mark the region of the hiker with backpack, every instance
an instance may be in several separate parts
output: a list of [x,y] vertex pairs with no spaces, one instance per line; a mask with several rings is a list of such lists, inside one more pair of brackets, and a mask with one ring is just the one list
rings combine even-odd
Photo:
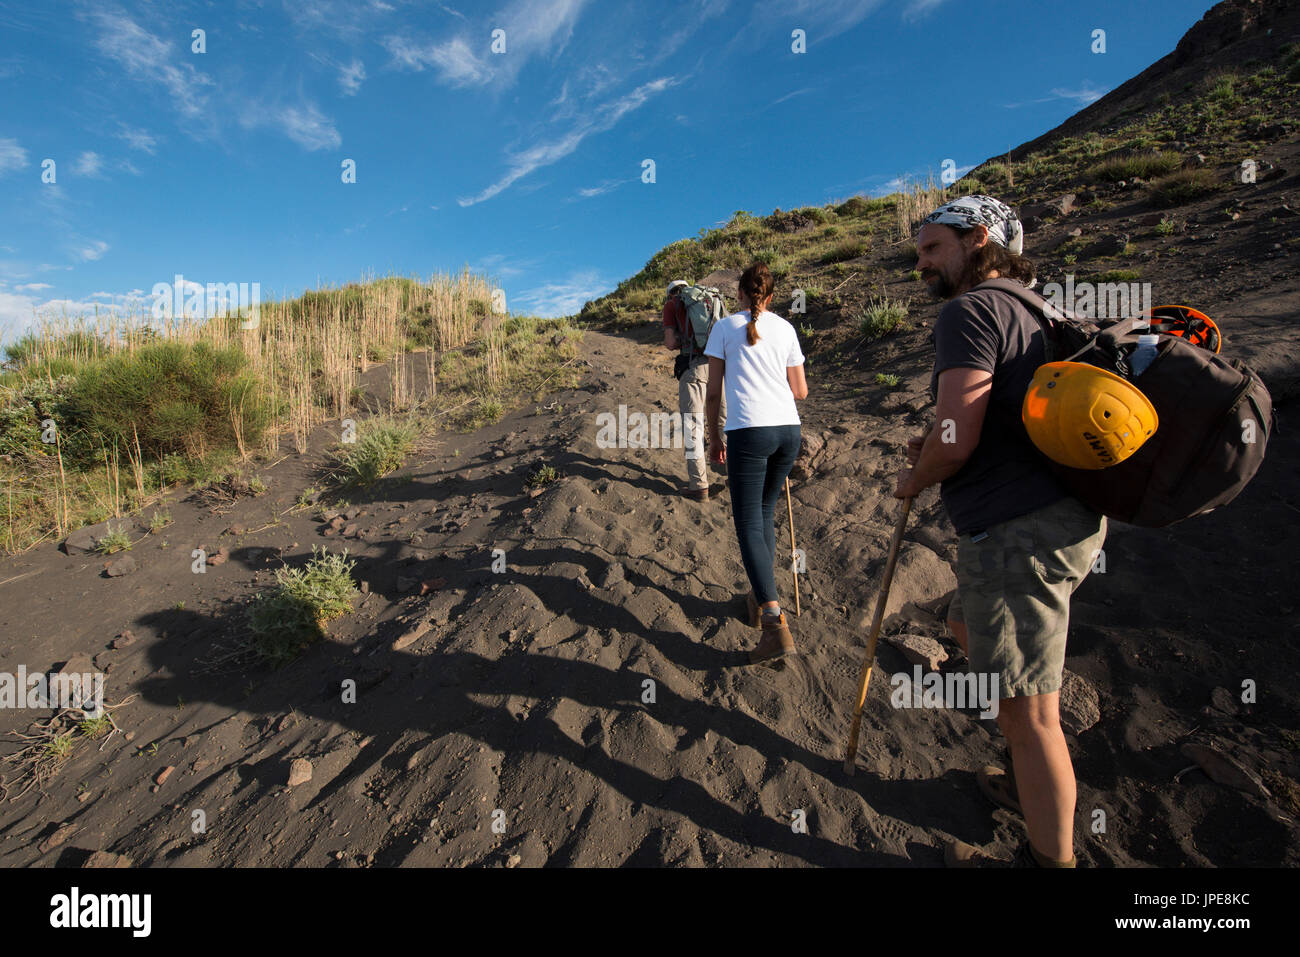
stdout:
[[[992,801],[1024,816],[1029,837],[1015,855],[1018,866],[1073,867],[1074,775],[1058,716],[1071,595],[1099,557],[1108,518],[1143,527],[1164,527],[1230,503],[1258,471],[1273,427],[1272,399],[1259,376],[1239,360],[1219,357],[1221,338],[1209,317],[1187,306],[1165,305],[1135,317],[1087,320],[1060,309],[1032,291],[1035,267],[1021,255],[1023,230],[1012,210],[991,196],[973,195],[948,203],[926,217],[917,236],[917,268],[932,293],[946,302],[934,327],[936,426],[908,442],[908,468],[900,473],[894,496],[908,500],[935,483],[958,536],[958,593],[948,611],[948,629],[967,653],[972,671],[996,675],[1000,686],[998,720],[1011,752],[1009,768],[985,767],[977,776],[978,787]],[[975,866],[991,860],[978,849],[958,841],[945,851],[949,866]]]
[[[750,626],[762,629],[761,638],[749,656],[752,663],[779,658],[795,652],[793,637],[779,603],[775,583],[775,509],[801,445],[800,420],[795,402],[808,396],[803,356],[793,325],[768,310],[775,285],[767,265],[756,262],[740,276],[738,298],[741,311],[715,322],[705,350],[710,365],[706,409],[711,462],[727,465],[734,521],[743,564],[753,590],[747,596]],[[719,409],[728,408],[725,443],[719,425]]]
[[[1024,815],[1029,840],[1017,852],[1017,863],[1027,866],[1074,867],[1073,824],[1077,786],[1058,714],[1071,595],[1087,575],[1105,539],[1106,519],[1067,493],[1030,440],[1021,419],[1022,403],[1035,372],[1046,360],[1043,326],[1023,301],[998,289],[973,288],[989,279],[1009,278],[1029,287],[1034,281],[1034,265],[1021,255],[1023,228],[1011,209],[993,197],[965,196],[930,213],[917,235],[917,268],[932,294],[945,301],[934,327],[935,362],[930,386],[936,401],[935,427],[908,443],[908,468],[900,473],[894,496],[911,499],[935,483],[959,538],[957,565],[958,592],[948,612],[948,628],[968,656],[972,672],[996,676],[999,698],[997,720],[1010,750],[1008,769],[984,768],[977,780],[986,796]],[[972,846],[958,842],[947,849],[946,860],[952,867],[985,864],[990,860]]]
[[[678,352],[674,366],[674,373],[678,380],[678,406],[681,417],[687,470],[687,483],[681,494],[698,502],[707,500],[709,496],[708,465],[704,452],[704,428],[705,402],[709,379],[709,366],[704,351],[712,326],[724,312],[722,296],[717,289],[703,287],[678,279],[669,283],[662,315],[665,348]],[[719,413],[726,419],[725,401]]]

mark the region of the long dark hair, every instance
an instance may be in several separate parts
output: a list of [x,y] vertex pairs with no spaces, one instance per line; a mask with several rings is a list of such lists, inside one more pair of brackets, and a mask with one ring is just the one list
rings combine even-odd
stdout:
[[[963,280],[972,287],[986,280],[991,272],[997,271],[1000,276],[1015,279],[1026,285],[1033,284],[1036,273],[1035,266],[1030,260],[1023,256],[1010,253],[1006,248],[990,239],[971,256],[966,265],[963,275]],[[964,237],[974,227],[964,228],[951,227],[958,233],[959,238]]]
[[761,312],[761,304],[771,296],[774,288],[774,280],[767,265],[760,261],[750,266],[741,276],[738,282],[738,289],[745,294],[750,303],[750,318],[747,328],[747,341],[750,346],[755,345],[759,339],[757,328],[757,319]]

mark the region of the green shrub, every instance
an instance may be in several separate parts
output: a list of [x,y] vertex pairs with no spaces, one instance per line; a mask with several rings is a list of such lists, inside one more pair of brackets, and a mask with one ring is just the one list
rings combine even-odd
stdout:
[[867,197],[856,195],[835,207],[835,214],[842,217],[857,217],[866,214],[870,208]]
[[1163,178],[1152,184],[1150,198],[1154,205],[1162,207],[1170,207],[1184,204],[1211,194],[1222,188],[1223,184],[1219,182],[1211,171],[1203,168],[1184,169]]
[[908,314],[906,303],[885,298],[872,298],[858,316],[858,329],[866,341],[873,341],[903,326]]
[[559,474],[555,468],[548,464],[541,464],[536,467],[525,480],[525,489],[542,488],[558,480]]
[[346,550],[340,556],[313,549],[313,556],[303,568],[281,568],[276,573],[277,587],[255,595],[247,609],[249,626],[258,654],[276,665],[290,660],[323,635],[326,623],[350,611],[357,590],[351,574],[356,561],[348,561]]
[[412,423],[395,422],[385,419],[371,419],[361,423],[356,440],[335,453],[335,460],[341,470],[344,483],[350,485],[367,485],[401,467],[414,444],[419,429]]
[[851,239],[833,247],[823,255],[821,261],[825,263],[837,263],[860,257],[866,253],[868,245],[863,239]]
[[1135,178],[1150,179],[1171,173],[1182,166],[1183,158],[1176,153],[1147,152],[1139,154],[1109,158],[1089,168],[1086,174],[1089,178],[1112,182]]
[[876,373],[875,378],[876,384],[885,386],[891,389],[896,388],[901,382],[900,376],[894,374]]
[[131,353],[119,353],[84,368],[66,398],[70,429],[82,429],[123,450],[133,449],[137,436],[142,453],[151,459],[180,451],[198,457],[214,447],[233,447],[236,443],[235,423],[246,447],[258,444],[276,412],[261,396],[257,380],[245,370],[247,358],[235,347],[216,349],[205,343],[191,344],[164,342],[142,347]]
[[117,552],[131,549],[132,543],[129,536],[122,527],[113,528],[110,522],[105,534],[95,542],[95,547],[101,554],[110,555]]

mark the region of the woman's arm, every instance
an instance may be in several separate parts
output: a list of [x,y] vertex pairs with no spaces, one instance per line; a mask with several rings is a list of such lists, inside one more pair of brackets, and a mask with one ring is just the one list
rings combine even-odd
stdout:
[[708,360],[709,368],[708,383],[706,395],[705,414],[710,451],[709,455],[710,461],[719,464],[725,462],[725,445],[718,427],[725,372],[725,360],[710,356]]
[[786,371],[788,383],[795,399],[802,400],[808,396],[808,388],[805,377],[803,364],[795,366],[789,366]]

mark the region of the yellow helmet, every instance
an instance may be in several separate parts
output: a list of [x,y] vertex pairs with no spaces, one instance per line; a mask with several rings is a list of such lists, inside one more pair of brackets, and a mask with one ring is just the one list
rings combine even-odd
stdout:
[[1120,463],[1133,454],[1158,428],[1157,412],[1150,401],[1136,386],[1120,376],[1087,363],[1060,361],[1044,364],[1038,368],[1026,393],[1022,408],[1022,419],[1031,440],[1040,451],[1059,464],[1080,469],[1098,470]]

